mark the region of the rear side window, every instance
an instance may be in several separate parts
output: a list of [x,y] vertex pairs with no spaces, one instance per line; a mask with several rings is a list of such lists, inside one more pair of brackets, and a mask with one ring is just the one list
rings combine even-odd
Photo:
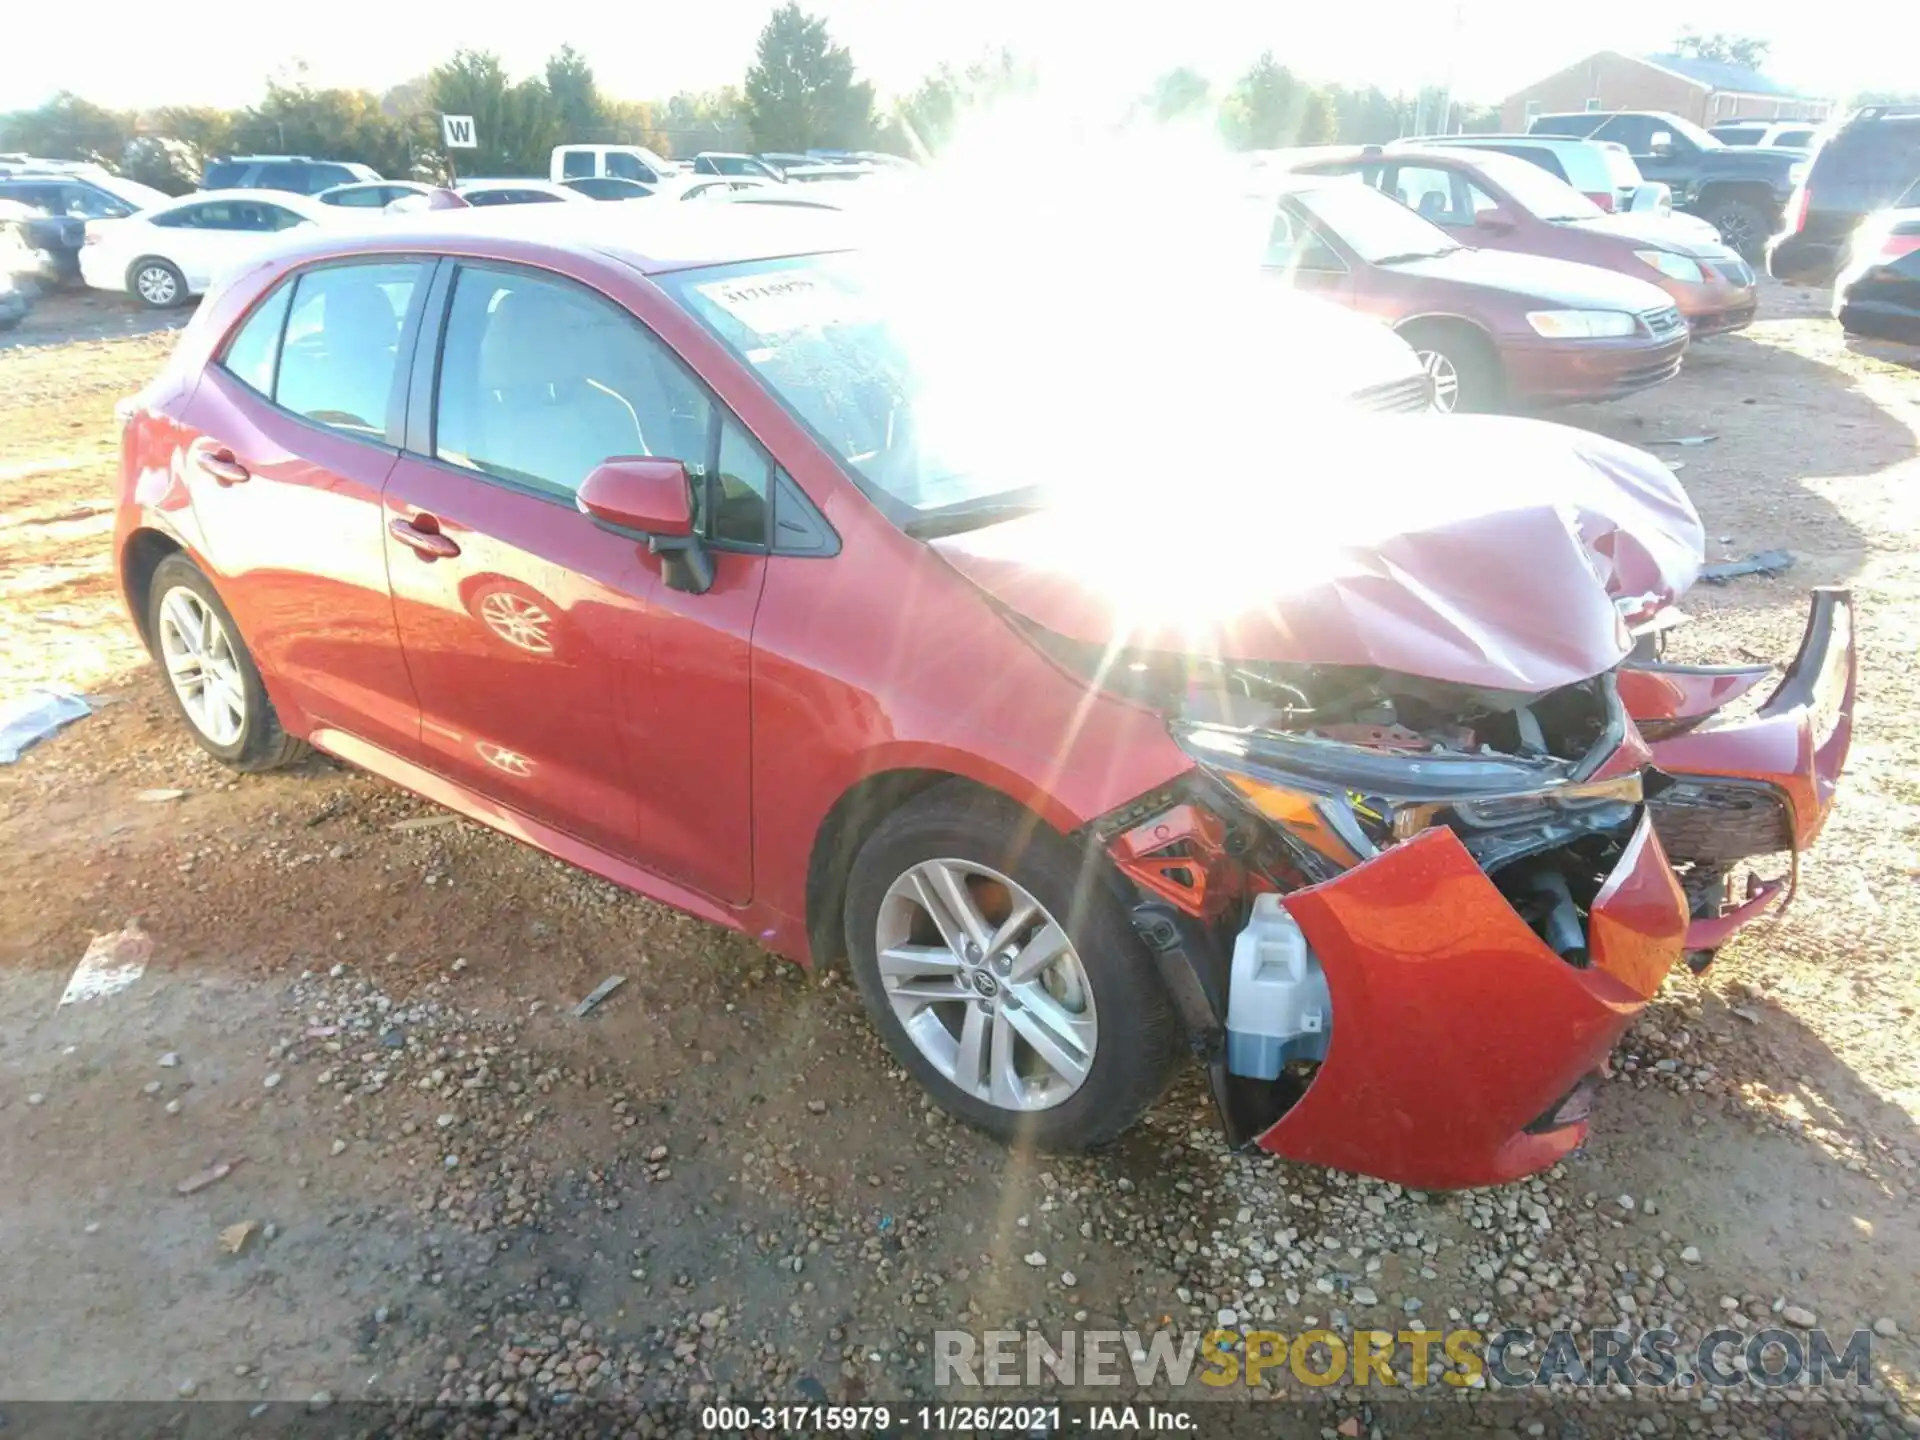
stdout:
[[1864,188],[1869,205],[1887,202],[1901,193],[1920,173],[1920,116],[1867,122],[1847,128],[1829,140],[1820,152],[1816,167],[1820,177],[1841,180]]
[[1488,148],[1526,161],[1562,180],[1569,180],[1569,175],[1558,156],[1551,151],[1537,146],[1493,146]]
[[383,440],[388,429],[399,359],[398,344],[403,323],[424,269],[418,262],[327,266],[302,272],[293,288],[273,390],[275,404],[311,420],[362,438]]
[[594,175],[594,157],[592,153],[575,151],[564,154],[562,165],[562,177],[568,179],[588,177]]
[[327,203],[339,206],[379,208],[388,202],[388,197],[383,187],[365,187],[344,191],[328,198]]
[[203,176],[203,186],[209,189],[240,188],[249,166],[231,161],[217,161],[206,165]]
[[650,167],[641,162],[638,157],[620,152],[607,153],[605,168],[607,174],[645,183],[656,183],[659,178]]
[[230,373],[264,397],[271,399],[284,322],[293,287],[283,283],[251,315],[230,340],[222,363]]

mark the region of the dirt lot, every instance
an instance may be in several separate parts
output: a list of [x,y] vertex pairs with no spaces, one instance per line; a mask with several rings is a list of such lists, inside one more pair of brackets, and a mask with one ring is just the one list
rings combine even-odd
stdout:
[[[935,1328],[1205,1328],[1222,1319],[1277,1328],[1670,1322],[1686,1340],[1723,1323],[1752,1332],[1810,1311],[1831,1334],[1872,1326],[1874,1384],[1823,1393],[1688,1390],[1647,1409],[1442,1396],[1439,1407],[1282,1383],[1303,1433],[1423,1435],[1480,1425],[1517,1434],[1920,1434],[1920,1223],[1920,977],[1920,457],[1920,377],[1911,351],[1851,349],[1811,296],[1774,289],[1750,334],[1697,347],[1680,379],[1650,396],[1561,418],[1639,442],[1710,433],[1711,444],[1673,449],[1720,557],[1784,546],[1799,558],[1788,575],[1699,589],[1678,643],[1687,658],[1785,658],[1798,640],[1806,585],[1849,582],[1862,601],[1863,685],[1851,774],[1791,913],[1744,936],[1703,980],[1676,976],[1615,1057],[1590,1148],[1545,1177],[1500,1191],[1427,1196],[1224,1149],[1199,1086],[1185,1083],[1120,1147],[1092,1159],[1013,1155],[932,1113],[872,1038],[842,977],[807,978],[736,938],[642,901],[328,761],[269,777],[232,778],[188,743],[119,610],[107,559],[117,399],[147,379],[172,340],[108,301],[49,301],[0,354],[0,694],[50,680],[81,687],[99,709],[0,774],[0,1398],[619,1397],[664,1400],[927,1397]],[[106,999],[57,1005],[88,939],[132,918],[154,942],[144,975]],[[616,972],[628,983],[584,1021],[566,1007]],[[231,1172],[187,1195],[177,1187],[219,1161]]]

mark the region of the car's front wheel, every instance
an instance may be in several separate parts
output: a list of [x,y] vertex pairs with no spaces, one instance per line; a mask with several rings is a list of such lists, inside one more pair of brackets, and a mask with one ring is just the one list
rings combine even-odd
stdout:
[[148,630],[154,655],[163,667],[174,703],[200,745],[223,763],[242,771],[262,771],[286,765],[306,754],[306,745],[285,733],[266,694],[264,684],[232,618],[204,573],[185,554],[170,555],[155,568],[148,595]]
[[1132,1125],[1161,1093],[1178,1049],[1178,1027],[1151,960],[1112,889],[1089,871],[1070,842],[1010,802],[954,782],[923,793],[884,821],[860,850],[848,888],[845,918],[853,974],[873,1021],[894,1055],[947,1111],[998,1136],[1050,1149],[1081,1149],[1110,1140]]
[[1480,413],[1498,409],[1504,399],[1505,378],[1499,357],[1485,337],[1469,325],[1446,322],[1414,322],[1400,332],[1412,347],[1429,379],[1433,408],[1444,413]]
[[149,308],[163,309],[177,307],[189,299],[187,283],[181,271],[169,261],[151,257],[136,262],[129,271],[129,290]]

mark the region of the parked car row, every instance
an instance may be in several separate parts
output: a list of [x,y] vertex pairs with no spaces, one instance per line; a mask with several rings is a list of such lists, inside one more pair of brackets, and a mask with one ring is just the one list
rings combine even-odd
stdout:
[[[1783,902],[1830,810],[1850,743],[1856,682],[1851,601],[1816,591],[1802,645],[1755,714],[1723,714],[1768,668],[1665,665],[1658,652],[1703,558],[1702,524],[1668,467],[1601,435],[1522,418],[1335,413],[1328,392],[1406,359],[1390,332],[1336,312],[1298,350],[1271,337],[1300,299],[1248,272],[1234,306],[1162,305],[1156,347],[1141,349],[1134,307],[1086,307],[1079,286],[1005,287],[995,267],[936,276],[966,344],[930,330],[914,270],[866,249],[845,216],[793,207],[560,205],[303,226],[216,283],[152,384],[120,406],[126,433],[112,549],[126,603],[188,733],[227,766],[265,771],[316,747],[588,870],[810,964],[846,959],[872,1022],[902,1068],[948,1113],[1021,1144],[1075,1148],[1113,1139],[1148,1110],[1183,1057],[1204,1068],[1232,1141],[1421,1188],[1493,1185],[1553,1165],[1586,1140],[1597,1072],[1674,964],[1704,969],[1733,932]],[[1404,318],[1476,307],[1510,350],[1506,388],[1633,387],[1680,364],[1686,322],[1653,282],[1567,261],[1470,247],[1360,176],[1271,176],[1273,261]],[[1154,437],[1191,417],[1184,371],[1217,352],[1261,403],[1205,411],[1207,459],[1168,481]],[[1124,353],[1094,387],[1009,386],[1007,351],[976,342],[1017,332],[1027,374]],[[1323,355],[1352,354],[1348,378],[1296,383]],[[1134,468],[1057,459],[1132,455]]]
[[1714,227],[1722,240],[1752,263],[1761,259],[1768,236],[1773,234],[1805,169],[1807,156],[1800,150],[1728,145],[1691,121],[1670,113],[1646,111],[1590,111],[1535,116],[1529,132],[1620,143],[1644,178],[1670,186],[1673,207],[1700,216]]
[[[1531,158],[1491,145],[1409,141],[1388,146],[1303,148],[1272,157],[1259,173],[1294,177],[1280,192],[1266,264],[1294,284],[1386,321],[1411,343],[1430,373],[1437,408],[1479,411],[1613,399],[1660,383],[1678,372],[1691,339],[1743,329],[1757,312],[1756,277],[1747,263],[1695,218],[1630,208],[1632,184],[1606,191],[1611,211]],[[1562,141],[1554,158],[1580,171],[1579,149],[1599,150],[1591,141]]]

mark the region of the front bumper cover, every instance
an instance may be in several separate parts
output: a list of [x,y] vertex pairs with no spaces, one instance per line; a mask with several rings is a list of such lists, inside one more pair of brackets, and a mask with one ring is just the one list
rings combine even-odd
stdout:
[[1327,882],[1285,896],[1283,903],[1310,941],[1324,969],[1336,1021],[1327,1058],[1297,1102],[1257,1140],[1261,1147],[1294,1159],[1366,1173],[1420,1188],[1454,1188],[1501,1183],[1543,1169],[1577,1147],[1587,1134],[1585,1119],[1545,1130],[1538,1126],[1603,1060],[1681,954],[1687,921],[1685,901],[1649,820],[1643,815],[1589,912],[1590,966],[1571,967],[1534,934],[1450,830],[1429,829]]

